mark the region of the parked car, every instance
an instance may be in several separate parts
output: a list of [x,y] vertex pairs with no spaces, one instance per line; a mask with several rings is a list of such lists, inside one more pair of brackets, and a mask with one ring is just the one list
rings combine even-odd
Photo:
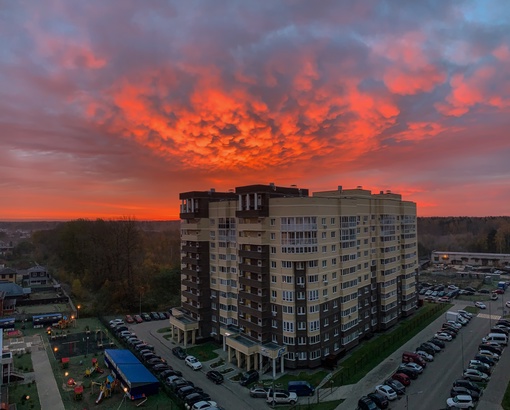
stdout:
[[498,294],[496,293],[492,293],[490,297],[490,299],[494,301],[494,300],[498,300]]
[[259,380],[259,374],[257,370],[252,370],[245,372],[241,377],[239,382],[241,386],[246,386],[250,384]]
[[213,401],[208,400],[206,401],[200,401],[194,404],[191,408],[191,410],[209,410],[217,406],[217,403]]
[[476,303],[475,301],[475,306],[479,308],[480,309],[486,309],[486,305],[482,302],[477,301]]
[[448,398],[446,403],[448,407],[448,408],[465,409],[473,409],[474,405],[473,401],[471,396],[467,395],[459,395],[457,396]]
[[464,387],[459,387],[461,386],[457,387],[452,387],[450,394],[451,397],[454,397],[458,395],[470,395],[473,399],[473,401],[478,401],[480,397],[480,395],[477,391]]
[[392,388],[397,394],[397,395],[401,395],[405,394],[406,390],[406,388],[403,384],[398,381],[394,379],[388,379],[383,383],[386,385]]
[[210,399],[210,396],[205,393],[201,392],[196,392],[189,395],[184,398],[185,408],[189,410],[191,410],[193,405],[201,401],[206,401]]
[[395,372],[398,373],[402,373],[406,375],[411,379],[413,380],[417,379],[419,374],[417,371],[407,367],[399,366]]
[[404,386],[408,386],[411,384],[411,380],[410,377],[403,373],[397,372],[392,375],[391,378],[398,381],[404,385]]
[[190,355],[185,358],[185,364],[194,370],[198,370],[202,368],[202,365],[200,361],[193,356]]
[[218,371],[214,370],[211,370],[206,373],[206,377],[212,381],[217,384],[221,384],[224,380],[224,378],[222,374]]
[[453,384],[454,387],[464,387],[469,389],[475,391],[480,394],[482,393],[482,390],[477,384],[465,379],[457,379]]
[[366,396],[373,401],[379,409],[386,409],[389,407],[389,403],[388,399],[384,396],[376,392],[375,392],[367,394],[369,395]]
[[435,352],[436,353],[435,349],[431,347],[432,346],[426,344],[422,344],[415,350],[419,351],[418,350],[424,351],[429,354],[433,356],[435,356]]
[[440,340],[447,341],[452,341],[452,336],[447,333],[443,332],[438,332],[440,333],[436,333],[435,336],[437,338]]
[[183,360],[187,357],[186,353],[183,348],[179,346],[175,346],[177,347],[172,348],[172,353],[177,357],[182,360]]
[[441,348],[445,348],[446,344],[442,341],[434,337],[429,340],[429,343],[432,343]]
[[378,385],[375,387],[375,391],[385,397],[386,397],[387,400],[392,401],[397,399],[397,394],[394,389],[387,385]]
[[134,315],[133,318],[136,323],[138,323],[138,324],[143,322],[143,320],[141,316],[139,315]]
[[259,386],[255,386],[250,389],[250,396],[256,398],[267,398],[267,394],[268,390],[266,388]]
[[156,320],[160,320],[159,314],[156,312],[150,312],[150,315],[151,319]]
[[126,323],[134,323],[134,320],[132,316],[130,315],[126,315],[125,318]]
[[479,361],[489,365],[490,366],[494,366],[496,362],[495,360],[489,357],[477,354],[474,358],[475,359]]
[[409,368],[413,370],[414,370],[420,374],[423,372],[423,367],[415,363],[411,362],[407,363],[403,363],[400,365],[406,368]]
[[197,392],[194,387],[188,384],[176,390],[176,394],[181,400],[185,397],[193,393]]
[[114,328],[118,326],[120,324],[124,324],[124,323],[123,319],[114,319],[109,321],[110,328]]
[[490,291],[487,289],[480,289],[478,292],[481,294],[490,294]]
[[434,360],[434,358],[433,356],[429,354],[424,351],[419,350],[419,351],[416,352],[419,356],[423,358],[425,361],[430,362]]
[[423,342],[422,345],[425,345],[430,347],[437,353],[441,351],[442,349],[437,345],[433,343],[429,342]]
[[468,368],[470,369],[474,369],[486,374],[486,375],[490,376],[491,374],[491,368],[489,367],[485,367],[485,365],[480,365],[472,364],[470,363]]
[[165,380],[167,377],[174,376],[182,377],[182,372],[172,369],[170,370],[166,370],[160,373],[159,376],[161,379]]
[[502,352],[502,348],[500,346],[492,345],[494,344],[485,343],[481,343],[479,346],[479,350],[487,350],[491,352],[500,356]]
[[473,381],[478,381],[485,382],[490,380],[490,377],[486,374],[481,372],[481,371],[474,369],[467,369],[463,371],[463,376],[466,380]]
[[298,399],[296,393],[292,392],[286,392],[276,391],[271,394],[270,393],[272,392],[268,392],[268,395],[266,400],[269,405],[280,404],[290,404],[292,405],[296,403]]
[[367,396],[362,396],[358,401],[358,405],[357,410],[377,410],[381,408],[369,397]]
[[494,294],[504,294],[505,292],[502,288],[498,288],[494,290],[491,292]]
[[489,357],[495,361],[499,361],[499,355],[490,351],[485,349],[481,349],[480,351],[479,349],[478,355],[483,356]]
[[144,313],[141,314],[142,319],[145,321],[150,321],[152,320],[149,314],[144,312]]

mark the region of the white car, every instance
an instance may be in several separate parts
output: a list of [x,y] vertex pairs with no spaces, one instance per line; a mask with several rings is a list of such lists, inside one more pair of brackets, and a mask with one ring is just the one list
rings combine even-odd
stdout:
[[401,367],[402,366],[408,368],[417,372],[421,374],[423,371],[423,367],[413,362],[410,362],[406,363],[402,363]]
[[463,375],[464,379],[471,381],[489,381],[490,377],[486,374],[481,372],[481,371],[474,369],[469,368],[465,370],[464,369]]
[[114,320],[110,320],[109,324],[111,328],[115,328],[118,325],[124,325],[124,321],[121,319],[112,319]]
[[486,309],[486,305],[484,303],[477,301],[476,303],[475,301],[475,306],[479,308],[480,309]]
[[469,395],[457,395],[457,396],[449,398],[448,398],[446,403],[448,408],[463,409],[472,409],[474,406],[472,397]]
[[509,308],[510,308],[510,301],[507,301],[505,304],[506,307]]
[[441,333],[436,333],[435,336],[437,338],[440,340],[446,341],[450,341],[452,340],[452,336],[446,333],[440,332]]
[[213,401],[200,401],[196,403],[191,407],[191,410],[204,410],[212,408],[217,406],[217,403]]
[[194,370],[198,370],[202,368],[202,365],[200,361],[193,356],[190,355],[185,358],[185,364],[187,365]]
[[433,361],[434,359],[434,357],[433,356],[429,354],[424,351],[418,350],[420,351],[416,351],[416,355],[417,354],[423,358],[425,360],[429,362]]
[[374,391],[382,395],[388,399],[388,400],[392,401],[397,399],[397,393],[390,386],[386,385],[377,385]]

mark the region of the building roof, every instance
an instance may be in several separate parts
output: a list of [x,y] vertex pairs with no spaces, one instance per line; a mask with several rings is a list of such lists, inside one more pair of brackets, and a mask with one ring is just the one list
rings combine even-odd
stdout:
[[9,281],[0,281],[0,291],[2,291],[6,293],[5,297],[11,297],[22,296],[26,293],[22,287],[16,284]]
[[45,272],[47,271],[45,267],[39,265],[28,269],[27,271],[28,273],[35,272]]

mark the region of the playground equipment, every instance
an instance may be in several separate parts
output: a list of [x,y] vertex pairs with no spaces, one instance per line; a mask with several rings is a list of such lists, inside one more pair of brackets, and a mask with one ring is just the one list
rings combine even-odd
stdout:
[[117,379],[112,376],[113,375],[108,375],[105,381],[101,384],[100,389],[100,393],[96,401],[96,404],[100,404],[103,399],[111,397],[112,394],[114,389],[117,385],[118,383]]
[[61,329],[65,329],[73,324],[75,320],[74,316],[69,317],[67,316],[63,316],[58,322],[53,325],[55,327]]
[[92,361],[92,367],[86,369],[85,371],[85,375],[86,377],[90,377],[94,372],[101,373],[105,372],[99,366],[98,360],[95,358],[93,358]]
[[82,385],[78,386],[77,385],[74,389],[74,398],[77,402],[78,401],[82,400],[83,396],[83,391],[84,389]]

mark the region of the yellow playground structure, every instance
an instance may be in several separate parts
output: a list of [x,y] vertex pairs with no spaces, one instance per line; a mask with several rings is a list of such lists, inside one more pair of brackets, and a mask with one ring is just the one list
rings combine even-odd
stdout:
[[96,401],[96,404],[100,404],[103,399],[111,397],[112,394],[115,388],[118,384],[118,380],[111,375],[108,375],[104,382],[102,383],[92,382],[92,386],[95,385],[99,385],[100,387],[100,393]]
[[101,373],[105,372],[99,367],[98,359],[94,358],[92,360],[92,367],[86,369],[85,371],[85,375],[86,377],[90,377],[94,372]]

